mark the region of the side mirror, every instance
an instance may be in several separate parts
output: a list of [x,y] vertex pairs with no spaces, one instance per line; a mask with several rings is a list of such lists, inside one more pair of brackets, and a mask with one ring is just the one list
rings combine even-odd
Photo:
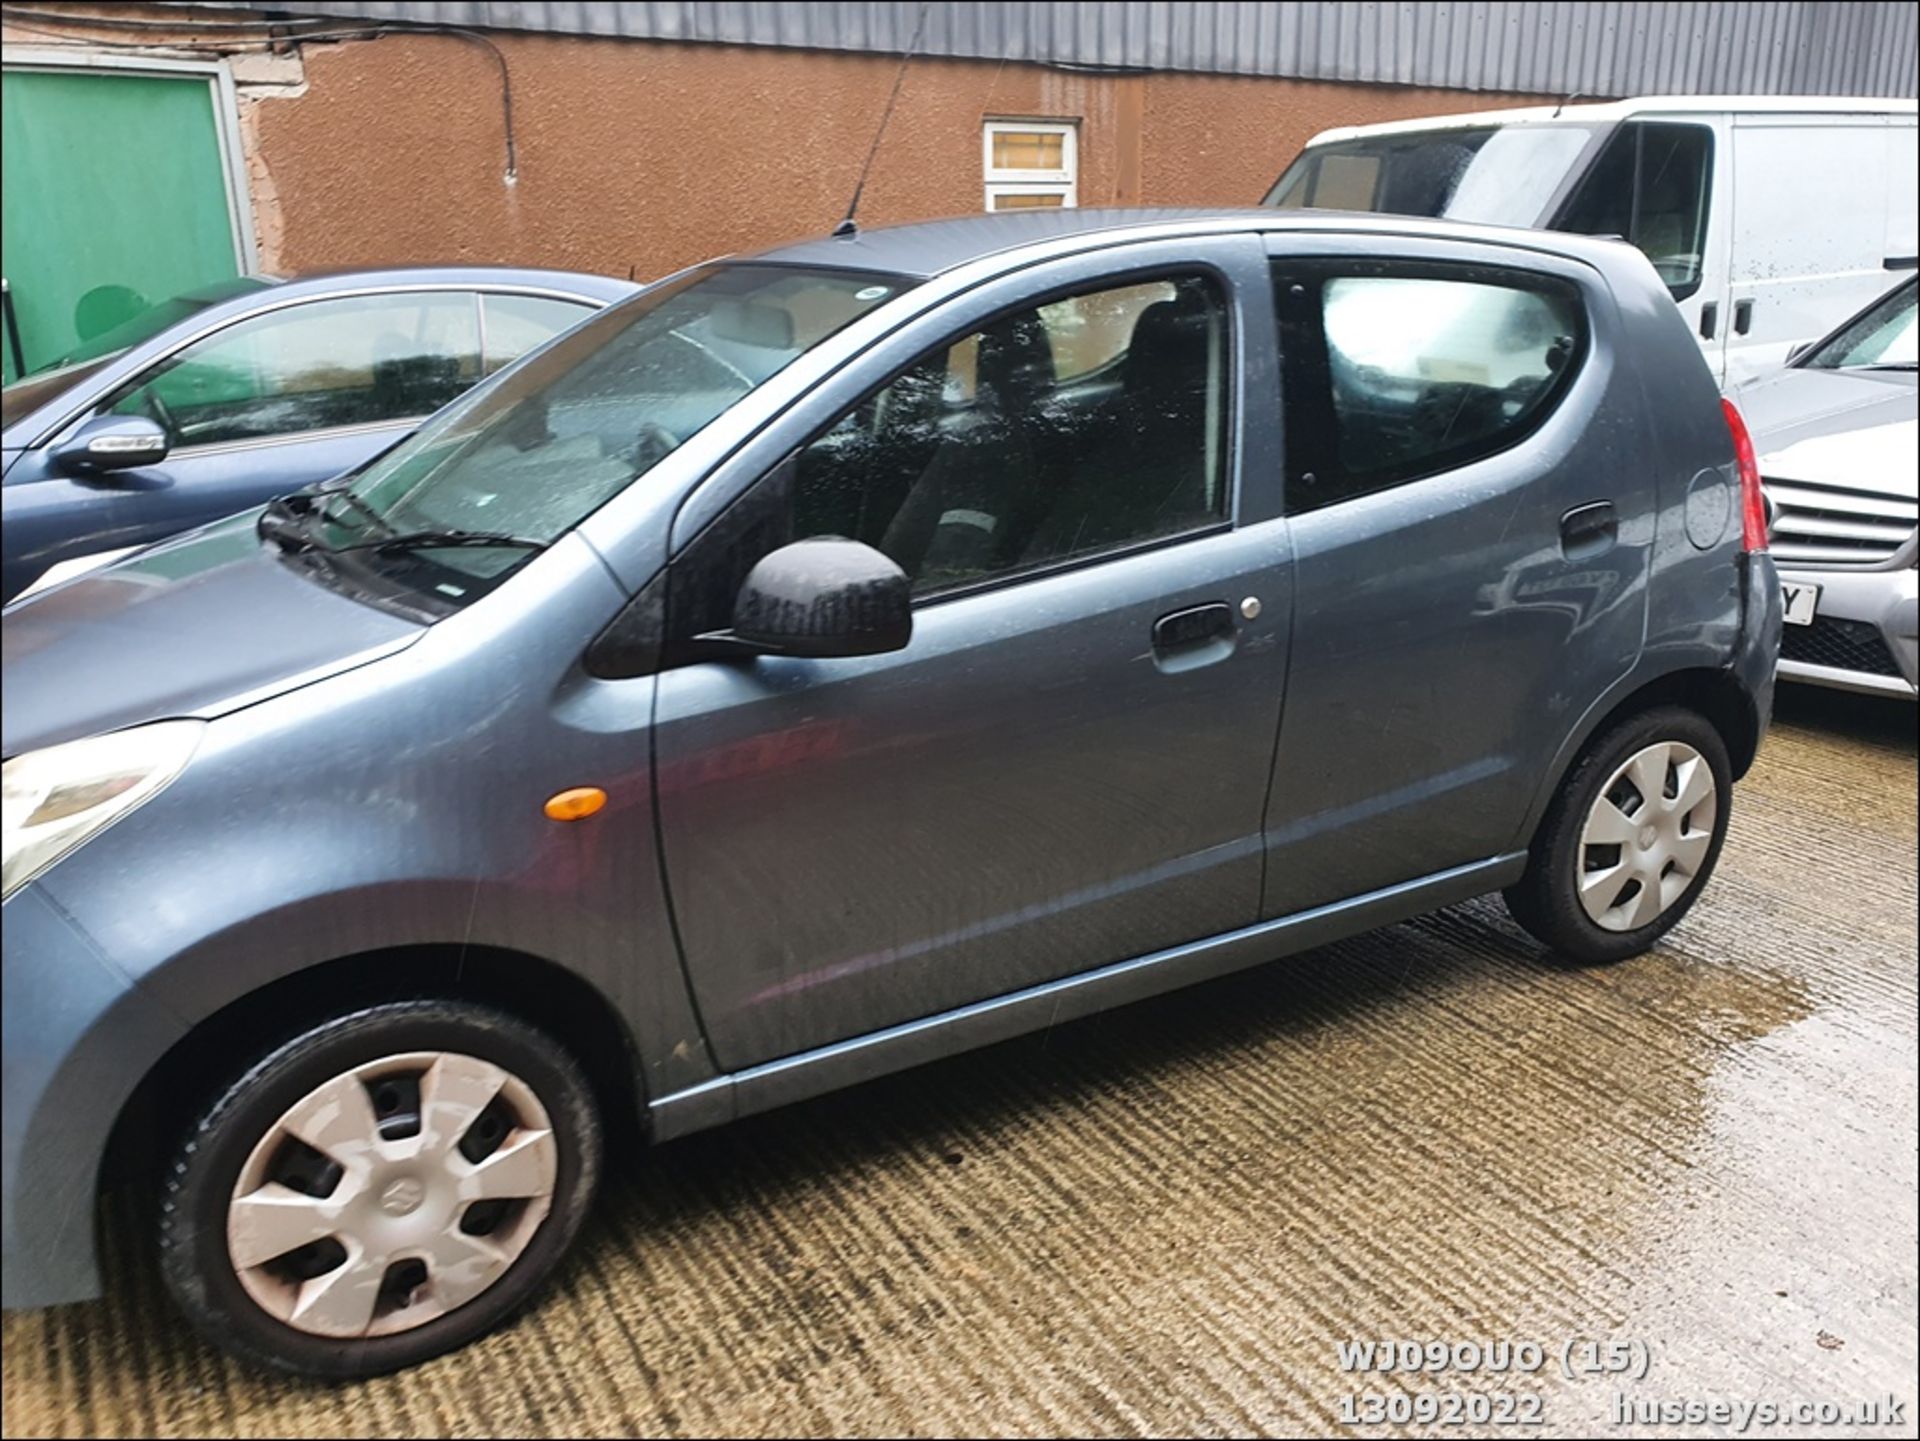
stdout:
[[911,586],[900,566],[867,544],[827,535],[791,543],[762,558],[746,576],[735,601],[732,630],[709,638],[765,653],[808,658],[851,657],[897,651],[907,646],[912,634]]
[[88,475],[152,465],[166,458],[170,446],[166,432],[156,421],[141,415],[100,415],[84,423],[71,438],[54,449],[52,458],[59,469],[70,474]]

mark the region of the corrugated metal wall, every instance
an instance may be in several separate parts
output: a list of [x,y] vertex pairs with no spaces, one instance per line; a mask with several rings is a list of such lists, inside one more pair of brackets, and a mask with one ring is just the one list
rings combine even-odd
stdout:
[[[1256,3],[954,3],[930,4],[920,47],[928,54],[1074,65],[1113,66],[1409,84],[1465,89],[1604,96],[1669,93],[1916,95],[1920,6],[1871,0],[1494,0],[1489,3]],[[338,3],[310,0],[286,7],[298,13],[436,22],[471,27],[833,49],[898,51],[907,44],[923,7],[915,0],[892,3],[602,3],[598,0],[444,0],[440,3]]]

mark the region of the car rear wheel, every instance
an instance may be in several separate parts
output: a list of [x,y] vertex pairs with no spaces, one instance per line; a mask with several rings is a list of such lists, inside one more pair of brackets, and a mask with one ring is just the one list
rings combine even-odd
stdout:
[[1717,730],[1699,714],[1676,707],[1664,707],[1624,721],[1598,738],[1576,763],[1539,828],[1524,877],[1504,894],[1511,913],[1528,931],[1557,952],[1582,962],[1607,963],[1641,954],[1657,942],[1693,906],[1717,862],[1730,814],[1731,772],[1725,745]]
[[548,1036],[502,1013],[466,1002],[415,1000],[375,1006],[326,1021],[277,1048],[227,1086],[180,1145],[164,1186],[160,1234],[162,1270],[170,1291],[191,1322],[215,1344],[277,1369],[334,1380],[395,1370],[464,1344],[494,1327],[530,1296],[565,1251],[591,1202],[600,1167],[600,1129],[590,1088],[574,1060]]

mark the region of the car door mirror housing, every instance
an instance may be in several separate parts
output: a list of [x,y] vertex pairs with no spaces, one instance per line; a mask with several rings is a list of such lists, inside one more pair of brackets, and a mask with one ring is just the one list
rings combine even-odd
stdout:
[[902,568],[869,545],[835,536],[822,536],[790,543],[761,558],[746,576],[736,597],[731,630],[703,638],[763,653],[810,658],[852,657],[897,651],[906,647],[912,634],[911,583]]
[[90,475],[156,464],[167,456],[171,444],[165,431],[156,421],[142,415],[100,415],[84,423],[69,439],[57,446],[52,457],[60,469],[68,473]]

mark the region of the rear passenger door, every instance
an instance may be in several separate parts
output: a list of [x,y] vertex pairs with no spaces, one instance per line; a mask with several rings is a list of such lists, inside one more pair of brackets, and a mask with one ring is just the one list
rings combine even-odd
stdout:
[[1273,260],[1284,376],[1286,505],[1294,550],[1295,606],[1288,698],[1268,809],[1265,915],[1286,915],[1510,851],[1550,758],[1575,721],[1639,655],[1655,509],[1638,385],[1614,345],[1617,326],[1608,290],[1586,267],[1519,251],[1409,241],[1406,254],[1349,260],[1291,236]]
[[[665,602],[669,638],[653,724],[661,845],[689,978],[718,1060],[735,1070],[1252,923],[1259,907],[1262,809],[1282,698],[1288,611],[1285,527],[1277,513],[1277,392],[1271,302],[1260,241],[1242,237],[1129,246],[1028,269],[970,292],[916,323],[894,360],[856,362],[827,423],[777,440],[752,485],[671,561]],[[702,653],[697,637],[724,626],[745,570],[774,547],[815,533],[851,536],[887,552],[914,580],[912,642],[892,655],[826,660]]]

